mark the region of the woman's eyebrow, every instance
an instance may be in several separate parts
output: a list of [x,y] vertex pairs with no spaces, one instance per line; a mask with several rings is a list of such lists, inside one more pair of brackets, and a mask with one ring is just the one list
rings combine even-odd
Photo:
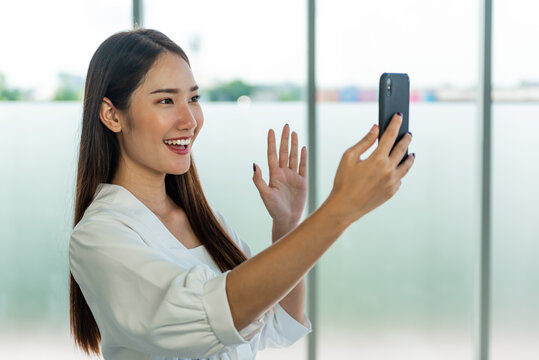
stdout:
[[[150,94],[161,93],[171,93],[176,94],[180,92],[181,92],[181,90],[177,88],[164,88],[162,89],[158,89],[151,92]],[[190,88],[190,93],[199,89],[199,87],[200,86],[196,85]]]

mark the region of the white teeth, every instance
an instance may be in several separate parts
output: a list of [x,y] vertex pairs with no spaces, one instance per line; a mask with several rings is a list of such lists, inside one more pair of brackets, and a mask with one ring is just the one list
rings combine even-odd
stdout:
[[164,143],[170,145],[189,145],[190,143],[190,139],[182,139],[180,140],[165,140]]

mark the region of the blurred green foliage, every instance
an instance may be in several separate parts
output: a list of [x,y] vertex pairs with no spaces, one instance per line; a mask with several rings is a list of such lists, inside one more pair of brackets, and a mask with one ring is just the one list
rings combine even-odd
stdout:
[[255,101],[297,101],[302,100],[303,88],[293,84],[273,85],[264,85],[264,86],[248,84],[241,80],[237,79],[232,81],[220,84],[208,89],[204,92],[210,101],[237,101],[239,97],[246,96]]
[[[58,75],[59,79],[59,84],[54,93],[52,100],[55,101],[78,101],[82,99],[84,81],[82,77],[65,73],[61,73]],[[34,100],[31,90],[22,90],[18,88],[12,88],[8,87],[5,75],[0,72],[0,101],[15,101]]]
[[241,80],[236,80],[223,84],[221,84],[213,88],[208,90],[208,93],[210,101],[235,101],[241,96],[248,96],[250,97],[254,89],[254,87],[245,83]]
[[[303,87],[293,84],[261,85],[251,85],[239,79],[228,82],[219,84],[201,91],[203,96],[210,101],[231,102],[235,102],[242,96],[246,96],[255,101],[300,101],[305,99]],[[51,98],[52,101],[79,101],[83,98],[84,84],[84,79],[80,76],[61,72],[58,76],[59,82]],[[32,96],[32,91],[15,88],[8,88],[5,76],[0,72],[0,100],[16,101],[27,100],[34,100]]]
[[84,80],[80,77],[75,75],[71,75],[66,73],[61,73],[58,75],[60,83],[55,92],[54,96],[52,100],[55,101],[78,101],[82,99]]
[[24,100],[29,98],[29,92],[21,90],[17,88],[8,88],[4,74],[0,73],[0,100],[15,101],[20,100]]
[[296,101],[303,100],[302,93],[303,89],[297,86],[294,86],[290,85],[277,91],[278,100],[281,101]]

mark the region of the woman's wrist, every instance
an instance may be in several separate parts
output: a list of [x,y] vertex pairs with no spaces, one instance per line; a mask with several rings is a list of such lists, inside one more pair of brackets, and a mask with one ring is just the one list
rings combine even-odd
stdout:
[[[341,202],[333,196],[331,194],[326,200],[316,211],[318,213],[322,213],[324,220],[327,220],[335,230],[342,232],[360,217],[348,213],[344,210]],[[291,231],[297,227],[300,222],[300,219],[277,220],[273,218],[272,235],[272,243],[274,243]]]
[[318,209],[317,212],[320,212],[324,214],[324,218],[328,220],[339,231],[343,231],[351,225],[356,219],[351,218],[350,214],[346,213],[341,204],[343,204],[335,198],[331,194],[325,201]]
[[299,220],[295,220],[291,219],[292,220],[282,221],[283,220],[278,221],[274,219],[272,227],[272,243],[273,243],[277,241],[289,232],[295,228],[296,228],[299,223]]

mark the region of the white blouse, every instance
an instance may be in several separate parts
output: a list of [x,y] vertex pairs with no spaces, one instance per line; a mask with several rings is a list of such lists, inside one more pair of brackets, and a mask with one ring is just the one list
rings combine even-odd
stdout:
[[[225,288],[227,274],[220,271],[203,245],[190,250],[180,243],[148,208],[126,189],[118,185],[101,184],[94,200],[72,232],[69,249],[70,270],[80,287],[100,330],[102,354],[105,360],[157,360],[182,359],[249,360],[254,359],[257,351],[269,347],[284,347],[290,345],[311,331],[311,325],[307,317],[304,324],[299,323],[277,304],[259,319],[239,332],[234,327]],[[242,241],[219,213],[214,211],[221,224],[237,245],[248,257],[252,256],[248,245]]]

